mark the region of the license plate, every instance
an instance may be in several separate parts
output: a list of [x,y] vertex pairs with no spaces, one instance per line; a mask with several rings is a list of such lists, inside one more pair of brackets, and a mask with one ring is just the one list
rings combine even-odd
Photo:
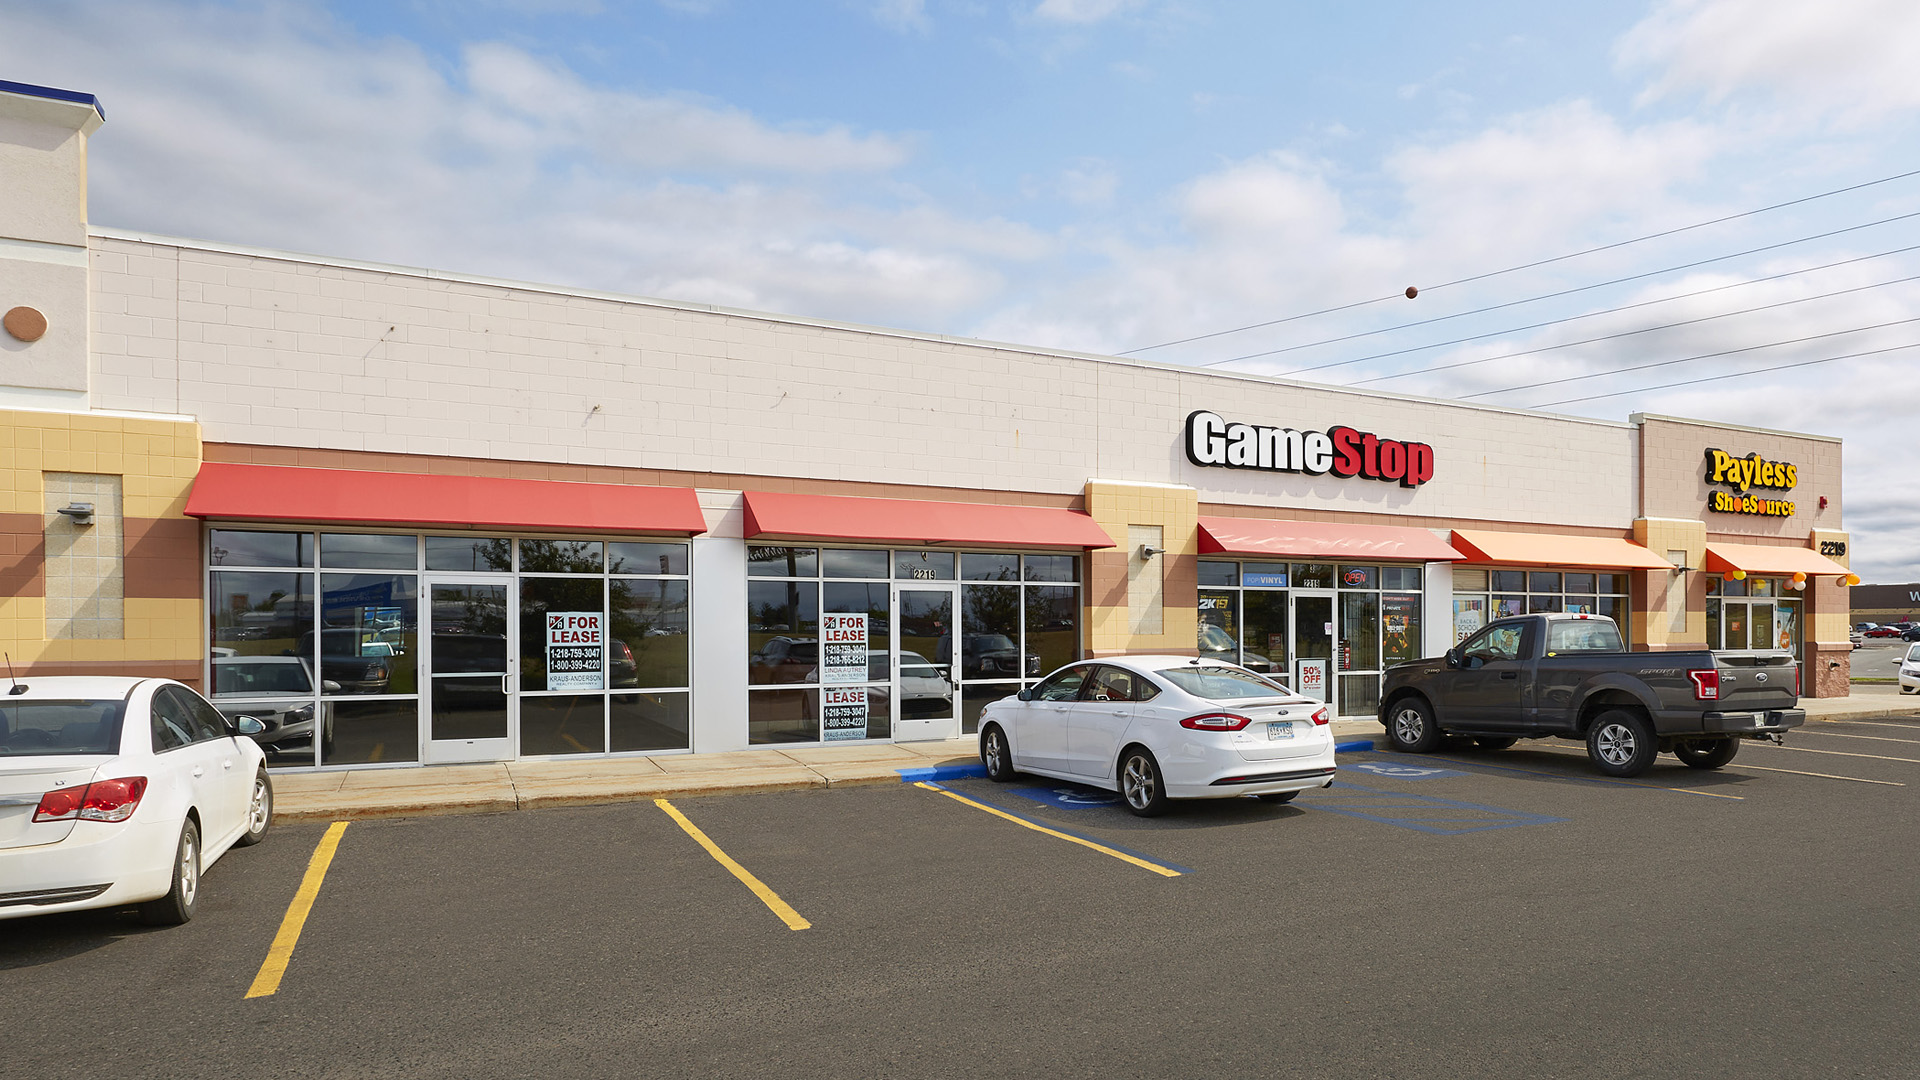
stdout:
[[1290,739],[1294,737],[1293,723],[1286,721],[1270,722],[1266,725],[1268,740]]

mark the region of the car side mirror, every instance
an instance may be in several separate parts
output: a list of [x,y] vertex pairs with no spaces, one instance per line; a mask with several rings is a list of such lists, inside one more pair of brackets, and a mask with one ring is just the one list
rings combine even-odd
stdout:
[[321,688],[323,693],[337,694],[341,692],[342,688],[341,684],[333,680],[322,680]]
[[1462,660],[1460,652],[1456,649],[1449,649],[1445,655],[1446,665],[1450,668],[1456,669],[1462,666]]
[[260,720],[251,716],[243,715],[236,718],[233,722],[237,734],[248,737],[260,735],[266,731],[266,725]]
[[1024,702],[1033,700],[1031,688],[1021,688],[1017,694],[1017,699]]

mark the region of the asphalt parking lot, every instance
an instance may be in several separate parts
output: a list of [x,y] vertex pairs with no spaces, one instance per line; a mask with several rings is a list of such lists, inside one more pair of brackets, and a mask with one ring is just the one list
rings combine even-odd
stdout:
[[683,1076],[1794,1076],[1911,1077],[1920,1058],[1915,913],[1920,869],[1920,721],[1819,724],[1779,747],[1748,745],[1727,769],[1705,774],[1670,762],[1631,782],[1598,777],[1573,744],[1525,743],[1505,752],[1343,753],[1338,784],[1280,808],[1249,800],[1183,805],[1165,819],[1139,820],[1096,793],[1035,779],[999,786],[979,778],[465,817],[345,825],[277,987],[249,998],[328,826],[284,827],[209,871],[197,919],[180,929],[150,930],[115,912],[0,922],[0,998],[13,1006],[0,1076],[37,1077],[110,1068],[120,1076],[466,1077]]

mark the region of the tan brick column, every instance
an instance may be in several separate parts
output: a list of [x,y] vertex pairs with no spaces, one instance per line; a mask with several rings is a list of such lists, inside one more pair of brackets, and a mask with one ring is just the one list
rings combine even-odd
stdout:
[[[1093,656],[1152,651],[1194,655],[1197,650],[1197,609],[1198,503],[1196,490],[1190,487],[1094,480],[1087,483],[1084,494],[1088,512],[1113,538],[1118,548],[1090,553],[1087,580],[1089,647]],[[1143,557],[1142,546],[1163,550]]]

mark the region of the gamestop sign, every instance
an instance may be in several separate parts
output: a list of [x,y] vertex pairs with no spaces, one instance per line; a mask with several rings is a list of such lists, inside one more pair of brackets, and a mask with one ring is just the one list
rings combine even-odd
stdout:
[[1191,413],[1186,423],[1186,456],[1195,465],[1365,478],[1415,488],[1434,477],[1435,453],[1429,444],[1390,439],[1345,426],[1335,426],[1323,431],[1305,431],[1230,422],[1213,412],[1202,410]]

